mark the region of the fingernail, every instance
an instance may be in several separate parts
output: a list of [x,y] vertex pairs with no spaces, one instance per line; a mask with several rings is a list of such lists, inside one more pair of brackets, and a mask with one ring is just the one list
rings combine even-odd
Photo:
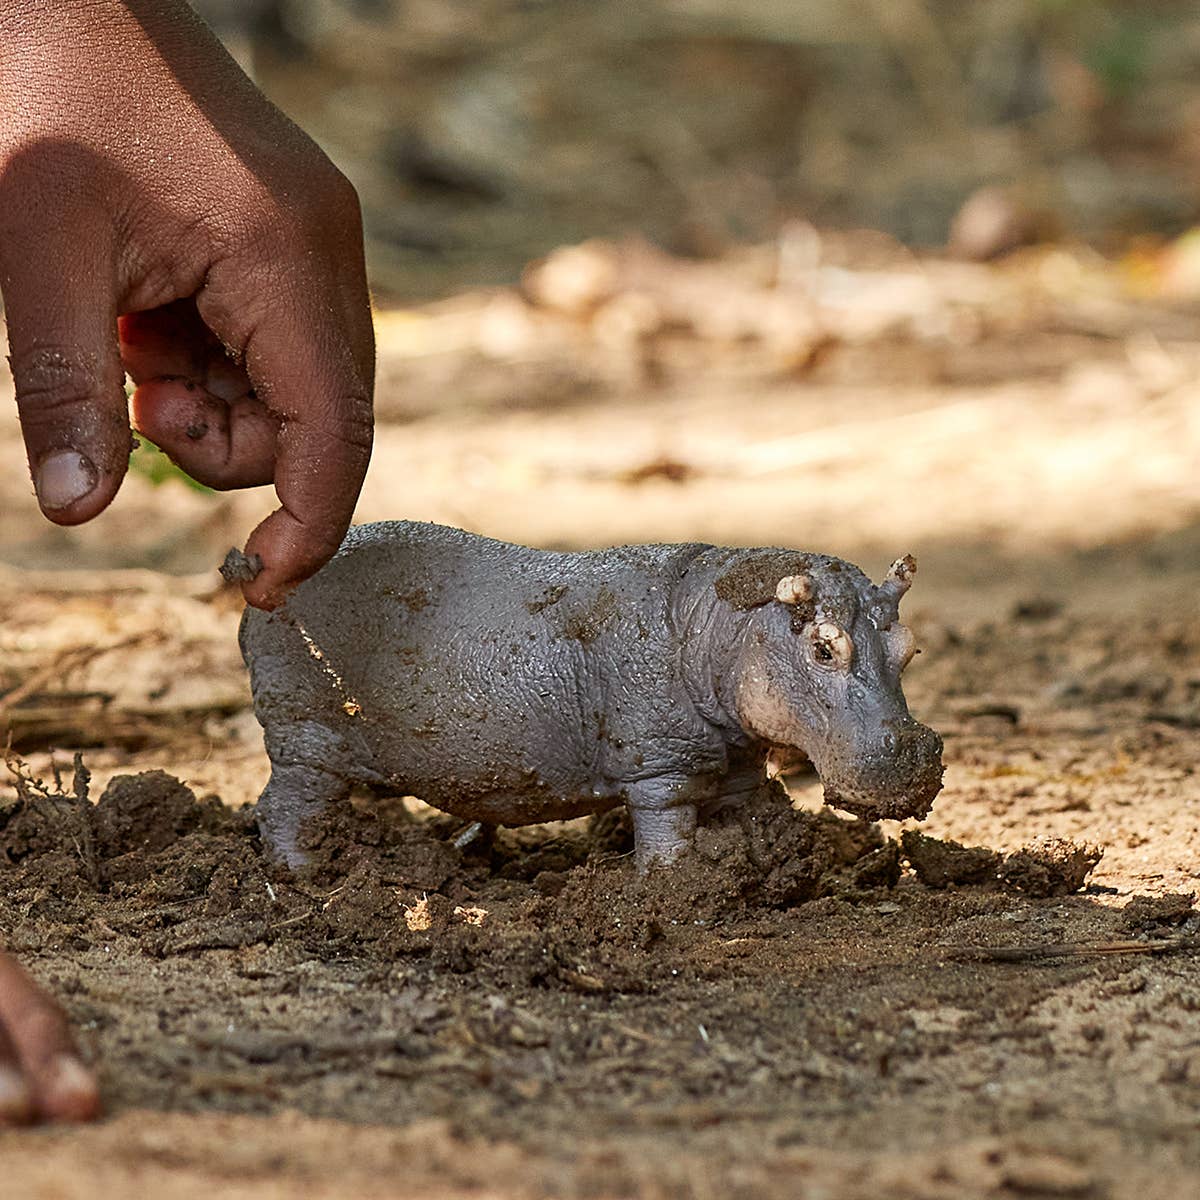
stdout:
[[22,1077],[13,1068],[0,1066],[0,1126],[28,1122],[32,1117],[32,1098],[29,1090]]
[[47,1114],[53,1117],[65,1119],[85,1120],[95,1115],[99,1106],[99,1096],[96,1082],[92,1074],[80,1060],[70,1055],[62,1055],[50,1065],[42,1097],[42,1105]]
[[44,510],[52,511],[64,509],[86,496],[95,488],[98,476],[95,467],[87,456],[72,450],[55,451],[42,460],[36,471],[35,486],[39,503]]

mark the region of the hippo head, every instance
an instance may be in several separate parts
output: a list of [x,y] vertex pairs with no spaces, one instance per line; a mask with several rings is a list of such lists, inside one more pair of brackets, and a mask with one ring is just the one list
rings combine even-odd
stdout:
[[793,564],[797,569],[776,579],[773,597],[747,611],[736,671],[734,705],[741,728],[756,741],[768,743],[785,758],[799,752],[811,760],[824,782],[826,803],[870,819],[918,817],[926,815],[942,783],[941,737],[911,717],[901,688],[900,675],[916,652],[913,633],[899,621],[898,604],[910,585],[916,564],[910,556],[898,560],[878,587],[852,564],[813,556]]

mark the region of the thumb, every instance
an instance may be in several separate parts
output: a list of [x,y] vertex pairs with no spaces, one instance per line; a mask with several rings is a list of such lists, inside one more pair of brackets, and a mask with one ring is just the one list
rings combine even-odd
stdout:
[[97,243],[95,229],[82,230],[42,218],[17,231],[8,226],[0,240],[0,285],[5,307],[11,366],[21,427],[38,501],[44,514],[55,523],[70,525],[88,521],[108,505],[124,478],[132,443],[118,347],[113,259]]

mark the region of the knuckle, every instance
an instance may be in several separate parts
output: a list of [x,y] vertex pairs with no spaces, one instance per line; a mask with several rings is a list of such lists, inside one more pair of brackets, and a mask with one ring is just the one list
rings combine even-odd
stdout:
[[87,351],[42,347],[11,358],[19,420],[32,461],[62,446],[84,451],[101,471],[120,471],[132,448],[127,408],[121,388],[121,372]]
[[315,428],[322,439],[333,443],[341,449],[343,461],[356,466],[365,464],[373,446],[373,418],[369,410],[363,412],[360,404],[355,402],[353,408],[341,405]]
[[368,405],[365,412],[358,398],[350,402],[344,402],[313,418],[295,417],[286,423],[280,433],[280,444],[293,462],[305,461],[327,473],[332,471],[358,473],[365,471],[373,443],[373,420]]
[[340,438],[349,446],[369,453],[373,444],[374,422],[373,406],[369,397],[364,393],[358,393],[345,399],[340,407],[341,418],[340,429]]
[[340,396],[314,423],[322,438],[327,439],[339,448],[338,456],[346,467],[355,471],[365,471],[373,447],[374,419],[369,397],[361,393]]
[[40,414],[93,402],[116,381],[113,374],[95,353],[68,346],[41,346],[14,354],[10,359],[18,407],[24,419],[32,411]]
[[273,193],[263,182],[247,172],[227,183],[227,199],[211,206],[200,215],[199,222],[205,229],[215,252],[222,257],[248,258],[252,261],[269,262],[288,231],[288,214],[285,206],[280,205]]
[[230,238],[231,248],[238,254],[247,258],[261,269],[269,267],[283,249],[296,243],[300,234],[300,225],[293,215],[266,200],[249,206],[235,218]]

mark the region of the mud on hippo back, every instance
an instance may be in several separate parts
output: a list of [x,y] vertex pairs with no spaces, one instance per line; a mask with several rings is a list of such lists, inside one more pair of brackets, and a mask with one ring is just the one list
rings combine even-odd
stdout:
[[624,803],[632,814],[639,868],[671,861],[688,846],[699,814],[764,788],[768,754],[808,757],[822,777],[828,803],[870,818],[924,816],[941,785],[941,739],[909,714],[899,681],[915,645],[897,610],[916,568],[911,558],[898,560],[878,587],[847,561],[786,549],[732,549],[699,544],[630,546],[580,553],[535,550],[435,525],[391,522],[353,528],[336,557],[272,614],[247,609],[240,638],[273,771],[257,813],[267,850],[293,867],[305,864],[305,822],[359,784],[409,794],[468,820],[517,825],[596,812]]

